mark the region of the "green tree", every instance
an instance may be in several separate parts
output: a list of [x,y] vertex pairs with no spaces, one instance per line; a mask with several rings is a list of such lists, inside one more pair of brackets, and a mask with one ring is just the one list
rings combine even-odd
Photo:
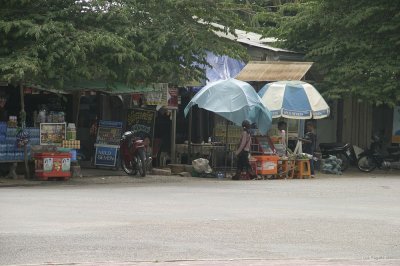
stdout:
[[0,6],[0,80],[12,83],[30,82],[62,89],[66,83],[82,80],[102,80],[110,82],[116,81],[131,84],[142,82],[172,82],[203,77],[203,73],[195,63],[205,63],[205,54],[207,50],[219,54],[225,54],[239,58],[246,57],[245,50],[238,45],[215,35],[213,31],[220,30],[210,23],[217,22],[226,26],[225,31],[235,28],[238,22],[237,15],[228,9],[224,8],[223,1],[215,0],[198,1],[194,0],[108,0],[2,0]]
[[305,52],[309,60],[315,61],[314,67],[320,75],[317,86],[323,90],[324,94],[332,98],[338,98],[347,95],[352,95],[362,100],[371,102],[378,105],[384,103],[392,106],[400,103],[400,67],[399,63],[400,55],[400,5],[400,1],[374,0],[306,0],[281,5],[278,10],[271,15],[271,23],[265,27],[265,34],[279,38],[283,47]]
[[295,3],[300,0],[226,0],[225,2],[226,6],[233,10],[237,13],[239,17],[242,21],[242,28],[253,32],[257,32],[262,33],[266,28],[273,27],[277,26],[276,20],[280,18],[278,11],[284,4],[291,3]]

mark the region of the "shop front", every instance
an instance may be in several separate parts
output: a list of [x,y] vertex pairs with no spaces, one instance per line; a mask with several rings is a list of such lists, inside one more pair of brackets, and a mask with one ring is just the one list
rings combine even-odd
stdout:
[[[76,137],[76,130],[75,125],[72,121],[72,111],[70,107],[72,99],[69,95],[52,93],[28,87],[21,89],[7,84],[3,84],[0,89],[1,99],[1,111],[2,115],[0,123],[0,162],[2,170],[2,174],[10,178],[17,178],[19,173],[25,173],[25,176],[30,176],[31,172],[35,171],[35,177],[44,180],[51,176],[58,177],[69,178],[70,172],[71,159],[75,160],[76,150],[80,148],[80,144]],[[19,171],[18,165],[24,161],[27,166],[24,171]]]

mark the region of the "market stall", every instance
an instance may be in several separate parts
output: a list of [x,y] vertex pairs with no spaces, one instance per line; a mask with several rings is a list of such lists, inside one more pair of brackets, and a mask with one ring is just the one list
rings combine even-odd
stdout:
[[[270,113],[261,102],[260,98],[250,84],[234,79],[227,79],[209,83],[198,92],[191,100],[185,109],[185,115],[187,115],[192,106],[197,105],[201,108],[208,110],[226,119],[224,122],[217,122],[213,138],[218,142],[223,143],[225,150],[225,160],[224,167],[226,176],[228,164],[228,158],[231,157],[231,166],[233,163],[233,153],[238,142],[241,132],[241,125],[244,120],[248,120],[257,125],[260,132],[266,134],[271,124],[272,119]],[[189,148],[193,144],[189,142]],[[228,121],[232,122],[231,125]]]
[[[68,180],[71,176],[71,164],[76,162],[76,150],[80,149],[80,141],[76,139],[76,132],[75,125],[71,123],[61,122],[59,121],[65,120],[60,117],[58,122],[48,122],[39,124],[39,133],[40,145],[33,145],[31,155],[35,162],[35,178],[42,180],[57,179]],[[50,119],[46,118],[46,121],[51,121]]]
[[[30,88],[24,88],[20,85],[20,90],[10,86],[5,86],[0,89],[1,106],[0,107],[2,115],[0,125],[0,164],[5,167],[9,166],[8,178],[18,178],[16,170],[19,162],[25,162],[25,177],[30,179],[30,173],[34,165],[35,178],[46,180],[53,177],[57,178],[68,179],[71,175],[70,171],[71,161],[76,161],[76,150],[80,148],[80,144],[76,137],[76,132],[75,125],[70,123],[66,124],[66,113],[62,103],[57,102],[58,97],[48,93],[45,98],[40,92]],[[29,97],[29,104],[25,105],[25,98]],[[17,99],[21,100],[19,105]],[[46,104],[42,103],[47,100]]]
[[[278,118],[282,117],[288,119],[292,119],[304,122],[305,119],[321,119],[329,116],[330,112],[330,108],[318,91],[310,84],[300,81],[279,81],[266,84],[258,93],[261,98],[262,103],[270,110],[273,118]],[[302,145],[304,140],[301,134],[292,153],[287,153],[281,157],[280,163],[285,169],[289,168],[290,173],[289,177],[297,177],[302,178],[307,176],[311,177],[313,173],[313,158],[314,154],[304,154],[302,151]],[[299,132],[303,133],[303,128],[299,127]],[[289,134],[286,134],[287,142]],[[304,123],[299,123],[299,125],[304,125]],[[288,126],[285,130],[288,132]]]

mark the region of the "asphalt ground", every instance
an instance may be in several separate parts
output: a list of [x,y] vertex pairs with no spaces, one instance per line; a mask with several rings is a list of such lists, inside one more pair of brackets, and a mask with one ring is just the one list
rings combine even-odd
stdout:
[[[256,258],[218,259],[174,260],[136,261],[123,260],[119,261],[112,260],[108,261],[107,260],[91,262],[79,261],[71,263],[63,263],[51,262],[39,264],[2,264],[5,265],[30,265],[34,266],[39,265],[97,265],[101,266],[106,265],[127,266],[125,265],[148,266],[152,265],[172,266],[185,265],[189,266],[208,265],[222,266],[229,265],[235,266],[242,265],[253,265],[257,266],[262,265],[339,265],[400,265],[400,248],[397,243],[398,252],[392,251],[388,253],[390,256],[375,254],[386,254],[377,244],[377,253],[371,252],[371,256],[366,255],[359,259],[349,259],[344,256],[343,259],[330,258],[324,259],[315,259],[311,257],[308,259],[274,259]],[[0,187],[44,187],[83,187],[95,185],[103,185],[108,187],[115,186],[128,186],[138,184],[152,184],[156,185],[181,183],[180,187],[185,187],[186,182],[198,184],[220,182],[231,182],[235,186],[242,184],[257,184],[259,181],[261,185],[270,184],[274,187],[283,184],[281,180],[263,180],[235,181],[227,179],[223,180],[208,178],[182,177],[177,175],[165,176],[149,175],[144,178],[127,176],[121,171],[117,171],[98,169],[82,169],[83,176],[79,178],[72,178],[67,181],[42,181],[18,179],[17,180],[0,178]],[[342,175],[327,175],[318,173],[316,179],[324,183],[324,180],[332,185],[333,190],[338,189],[336,192],[340,194],[343,192],[338,187],[334,188],[335,183],[346,184],[352,183],[363,184],[368,184],[372,183],[376,185],[381,184],[382,191],[391,191],[392,194],[394,189],[398,189],[397,184],[397,178],[400,178],[400,171],[382,171],[378,170],[367,174],[359,172],[357,169],[351,169]],[[310,188],[316,189],[314,180],[288,180],[289,183],[293,182],[298,184],[305,183],[310,184]],[[397,208],[394,206],[382,206],[382,213],[392,208]],[[316,197],[324,196],[317,191],[311,196]],[[374,202],[375,195],[371,195],[370,202]],[[393,232],[393,237],[399,234],[398,230]],[[382,238],[388,237],[388,232],[385,232]],[[372,214],[366,214],[370,220]],[[385,217],[381,217],[380,220],[385,221]],[[369,242],[368,237],[365,241]],[[373,227],[369,228],[374,231]],[[307,225],[300,225],[307,227]],[[393,217],[387,219],[393,219]]]
[[14,266],[89,266],[303,266],[301,265],[310,266],[396,266],[400,265],[400,260],[381,260],[377,259],[355,260],[328,259],[324,260],[273,260],[251,259],[242,259],[238,260],[233,259],[231,260],[193,260],[171,261],[132,261],[120,262],[112,261],[98,262],[76,263],[60,264],[56,263],[34,264],[19,264]]
[[[65,181],[56,178],[46,181],[35,180],[34,178],[27,180],[19,174],[18,179],[11,179],[0,176],[0,187],[25,186],[52,185],[69,184],[74,185],[83,184],[102,184],[125,183],[143,183],[162,182],[160,183],[169,182],[184,182],[192,179],[201,180],[201,177],[185,177],[178,175],[170,175],[166,176],[149,174],[144,178],[138,176],[129,176],[121,170],[104,169],[90,167],[81,169],[82,175],[81,177],[75,177]],[[316,178],[345,178],[349,177],[356,178],[396,177],[400,177],[400,170],[376,170],[370,173],[364,173],[353,167],[339,175],[330,174],[326,174],[316,171]],[[233,181],[229,178],[225,178],[224,181]]]

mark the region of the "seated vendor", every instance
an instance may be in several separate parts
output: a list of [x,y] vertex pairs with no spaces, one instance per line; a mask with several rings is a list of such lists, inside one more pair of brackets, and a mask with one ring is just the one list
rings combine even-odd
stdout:
[[282,121],[281,120],[278,124],[279,136],[279,143],[283,145],[284,145],[285,149],[287,147],[286,138],[286,129],[287,127],[286,122]]

